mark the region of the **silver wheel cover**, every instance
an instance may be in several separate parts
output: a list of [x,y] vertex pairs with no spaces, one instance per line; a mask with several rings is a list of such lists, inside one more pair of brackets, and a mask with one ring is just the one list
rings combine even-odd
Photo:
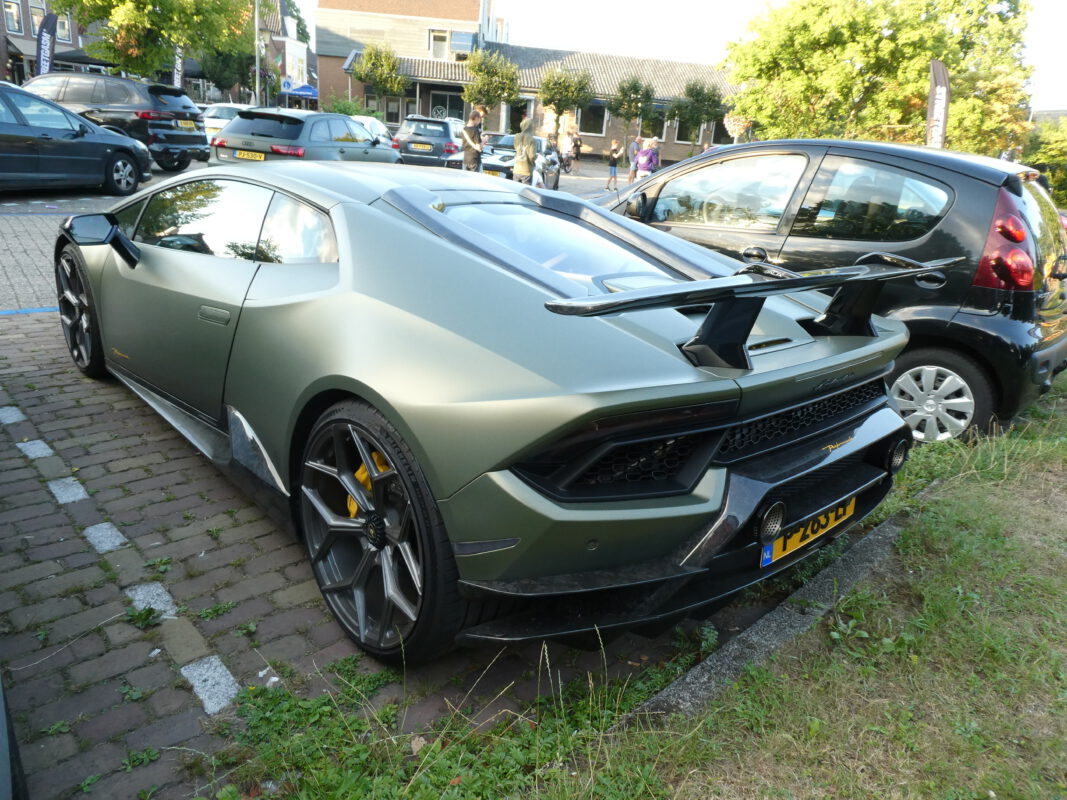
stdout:
[[942,441],[958,437],[963,434],[973,421],[975,412],[975,401],[971,388],[960,375],[946,367],[934,365],[919,365],[901,374],[892,384],[891,393],[903,417],[912,429],[914,438],[922,442]]
[[125,159],[120,159],[115,162],[112,171],[112,178],[116,186],[125,192],[131,189],[135,182],[134,168],[131,162]]

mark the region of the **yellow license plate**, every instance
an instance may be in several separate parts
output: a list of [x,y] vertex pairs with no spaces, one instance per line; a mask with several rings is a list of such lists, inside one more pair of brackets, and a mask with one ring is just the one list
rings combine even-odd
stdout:
[[195,122],[191,120],[179,119],[177,122],[179,127],[184,128],[191,129],[195,129]]
[[408,146],[413,150],[428,151],[432,151],[433,147],[432,145],[424,143],[412,143]]
[[763,546],[761,553],[760,567],[767,566],[836,528],[854,515],[857,498],[853,497],[844,503],[798,526],[777,539],[772,544]]
[[486,174],[492,176],[499,176],[503,175],[503,173],[499,171],[493,170],[484,170],[484,174]]
[[262,161],[266,158],[263,153],[239,150],[235,150],[233,155],[237,158],[252,160]]

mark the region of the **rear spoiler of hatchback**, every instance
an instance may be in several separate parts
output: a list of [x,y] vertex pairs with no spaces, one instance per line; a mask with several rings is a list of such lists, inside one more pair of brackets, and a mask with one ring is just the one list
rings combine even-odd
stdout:
[[854,266],[796,273],[765,263],[748,264],[732,276],[622,291],[603,296],[553,300],[544,303],[547,309],[560,315],[601,316],[648,309],[711,306],[696,334],[682,349],[696,365],[751,369],[746,343],[766,298],[777,295],[839,286],[824,312],[819,317],[799,322],[813,335],[876,336],[871,317],[885,281],[901,277],[911,277],[941,270],[962,260],[958,257],[923,263],[885,252],[872,252],[861,257]]

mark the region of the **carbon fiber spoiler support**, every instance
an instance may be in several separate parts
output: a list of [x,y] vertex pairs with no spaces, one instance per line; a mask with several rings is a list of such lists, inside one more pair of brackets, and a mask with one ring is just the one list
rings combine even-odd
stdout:
[[886,253],[874,252],[861,257],[855,266],[814,271],[800,274],[768,264],[748,264],[734,276],[619,292],[610,295],[548,301],[545,305],[548,310],[563,315],[600,316],[654,308],[682,308],[707,305],[711,307],[696,334],[682,349],[696,365],[752,369],[746,342],[768,296],[839,286],[825,312],[817,318],[801,322],[814,335],[875,336],[871,315],[885,281],[907,276],[912,277],[942,269],[961,260],[956,258],[923,263]]

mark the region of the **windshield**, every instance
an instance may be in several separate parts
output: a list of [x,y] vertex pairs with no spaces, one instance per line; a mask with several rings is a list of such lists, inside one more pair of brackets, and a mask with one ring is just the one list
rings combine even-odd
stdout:
[[286,140],[295,140],[300,137],[304,124],[302,120],[287,117],[250,115],[246,112],[239,115],[226,126],[226,135],[236,135],[240,134]]
[[678,279],[660,264],[613,237],[572,217],[523,203],[483,203],[485,204],[448,206],[444,212],[450,219],[467,225],[506,249],[513,251],[572,281],[587,292],[599,293],[595,279],[624,274],[642,273]]

